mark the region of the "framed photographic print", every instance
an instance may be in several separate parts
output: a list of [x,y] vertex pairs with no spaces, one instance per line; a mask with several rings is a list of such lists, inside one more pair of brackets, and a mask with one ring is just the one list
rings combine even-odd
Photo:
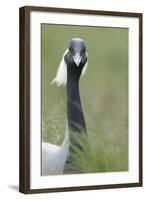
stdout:
[[102,11],[57,8],[37,7],[31,7],[28,6],[20,8],[20,192],[25,193],[51,192],[85,190],[108,188],[131,187],[142,186],[142,13],[137,13]]

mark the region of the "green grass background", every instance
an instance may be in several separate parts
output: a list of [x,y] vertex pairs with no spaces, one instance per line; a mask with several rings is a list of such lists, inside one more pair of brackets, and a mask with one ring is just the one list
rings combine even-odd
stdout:
[[43,24],[41,28],[42,40],[42,140],[55,144],[61,145],[64,138],[66,123],[66,87],[58,87],[55,85],[50,85],[55,75],[63,54],[67,47],[69,40],[74,37],[80,37],[85,41],[89,58],[88,59],[88,69],[84,77],[80,81],[80,90],[83,107],[89,135],[88,142],[85,149],[84,156],[81,152],[76,151],[75,155],[77,162],[75,166],[80,167],[83,173],[92,172],[107,172],[124,171],[128,170],[128,29],[117,28],[95,27],[72,26],[56,25]]

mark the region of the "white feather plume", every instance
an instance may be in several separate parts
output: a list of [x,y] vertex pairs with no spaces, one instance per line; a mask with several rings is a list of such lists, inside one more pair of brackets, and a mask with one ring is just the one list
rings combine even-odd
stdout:
[[[55,77],[51,83],[52,84],[56,83],[58,86],[65,85],[66,85],[67,81],[67,67],[66,63],[64,59],[65,54],[68,52],[68,48],[64,53],[62,57],[62,59],[57,70],[56,76]],[[85,74],[88,66],[88,65],[88,60],[83,68],[81,75],[82,78]],[[86,53],[88,59],[88,55],[86,51]]]
[[88,66],[88,55],[86,51],[87,60],[82,70],[81,76],[82,78],[85,74],[87,70]]
[[56,76],[51,83],[51,84],[56,83],[58,86],[65,85],[67,81],[67,67],[66,63],[64,59],[65,54],[68,52],[68,48],[64,53],[62,57],[62,59],[59,66],[57,70]]

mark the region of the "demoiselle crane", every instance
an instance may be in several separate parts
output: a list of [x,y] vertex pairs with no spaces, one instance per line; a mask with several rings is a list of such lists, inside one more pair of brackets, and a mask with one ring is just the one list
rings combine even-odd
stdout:
[[85,44],[83,40],[79,38],[72,38],[69,42],[68,48],[63,55],[62,59],[59,66],[55,77],[52,82],[57,84],[57,86],[66,85],[67,91],[67,121],[65,135],[64,140],[61,146],[56,145],[44,142],[42,144],[42,175],[63,174],[65,165],[70,159],[70,146],[72,142],[75,145],[71,140],[70,133],[71,132],[75,134],[80,134],[84,133],[87,134],[87,130],[83,112],[80,96],[79,87],[79,81],[80,77],[84,75],[87,69],[88,62],[88,58]]

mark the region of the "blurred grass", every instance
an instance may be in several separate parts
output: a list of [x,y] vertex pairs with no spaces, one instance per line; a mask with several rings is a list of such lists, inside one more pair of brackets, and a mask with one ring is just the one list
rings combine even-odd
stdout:
[[128,29],[114,28],[92,27],[69,26],[57,25],[51,25],[43,24],[42,27],[42,136],[44,141],[60,145],[64,138],[66,122],[66,88],[60,87],[59,88],[50,84],[56,73],[57,68],[61,60],[63,54],[68,44],[68,40],[74,37],[79,37],[84,39],[86,44],[89,58],[89,66],[87,71],[85,77],[80,80],[80,92],[89,135],[88,142],[84,152],[87,155],[83,155],[83,152],[76,151],[76,155],[78,162],[74,165],[80,167],[82,172],[106,172],[123,171],[128,170]]

